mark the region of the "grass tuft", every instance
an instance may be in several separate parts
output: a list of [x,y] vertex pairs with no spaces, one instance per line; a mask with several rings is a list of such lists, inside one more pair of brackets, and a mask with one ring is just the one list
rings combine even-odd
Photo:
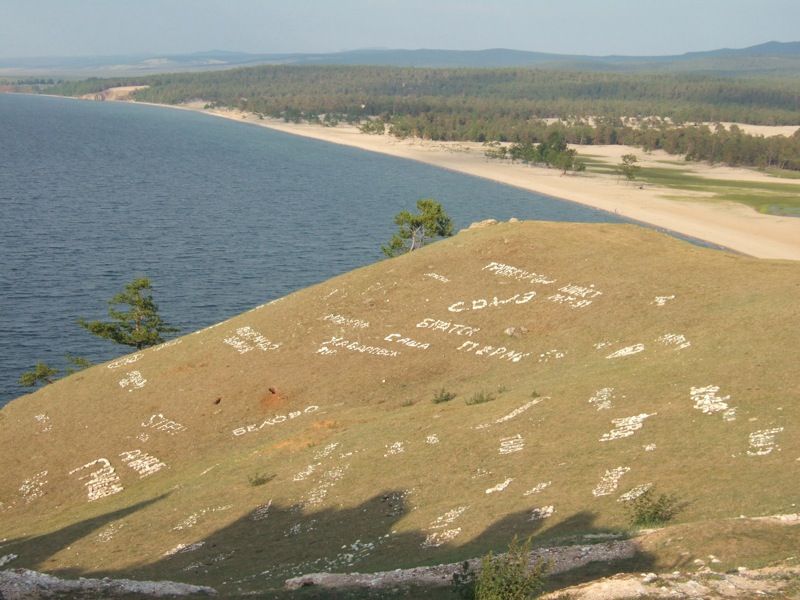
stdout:
[[467,405],[474,405],[486,403],[495,400],[495,395],[484,391],[480,391],[475,393],[469,398],[465,401]]
[[436,392],[432,400],[433,403],[436,404],[450,401],[456,397],[455,393],[445,390],[445,388],[442,388]]

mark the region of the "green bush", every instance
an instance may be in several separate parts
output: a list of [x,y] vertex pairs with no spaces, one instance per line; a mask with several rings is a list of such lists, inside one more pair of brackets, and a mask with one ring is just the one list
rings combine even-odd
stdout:
[[482,391],[477,392],[465,401],[467,405],[473,405],[485,403],[493,400],[496,398],[493,394]]
[[475,600],[525,600],[538,597],[542,591],[544,586],[546,574],[549,564],[542,560],[538,560],[532,563],[530,557],[530,538],[523,543],[519,542],[516,535],[509,545],[507,553],[498,555],[491,553],[482,558],[480,571],[475,578],[474,595]]
[[656,496],[656,489],[652,487],[634,499],[628,502],[628,508],[630,512],[630,523],[636,527],[648,527],[661,526],[673,519],[680,511],[682,507],[677,496],[662,493]]
[[251,486],[255,486],[254,487],[263,485],[275,478],[275,474],[256,473],[255,475],[248,476],[248,480]]
[[432,402],[436,404],[450,401],[456,397],[456,394],[445,390],[446,389],[442,388],[436,392],[432,400]]

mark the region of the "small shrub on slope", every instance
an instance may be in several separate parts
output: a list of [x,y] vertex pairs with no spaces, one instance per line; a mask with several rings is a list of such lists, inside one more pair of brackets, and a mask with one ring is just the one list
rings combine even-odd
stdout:
[[[530,557],[530,539],[523,543],[519,542],[515,535],[506,554],[495,555],[491,552],[482,558],[480,572],[473,576],[475,585],[470,587],[470,573],[465,562],[462,572],[454,574],[454,582],[462,598],[473,598],[477,600],[525,600],[538,597],[543,589],[548,565],[545,561],[539,560],[531,564]],[[471,587],[473,595],[469,596]]]
[[275,476],[275,474],[255,473],[257,474],[248,477],[249,482],[251,486],[255,487],[263,485],[267,483],[272,480]]
[[627,503],[631,514],[630,519],[632,525],[636,527],[648,527],[661,526],[673,519],[681,510],[680,502],[676,496],[662,493],[656,496],[655,488],[651,488]]
[[473,405],[485,403],[493,400],[496,398],[493,394],[482,391],[477,392],[465,401],[467,405]]
[[456,397],[456,394],[448,391],[443,388],[436,392],[432,400],[432,402],[436,404],[450,401]]

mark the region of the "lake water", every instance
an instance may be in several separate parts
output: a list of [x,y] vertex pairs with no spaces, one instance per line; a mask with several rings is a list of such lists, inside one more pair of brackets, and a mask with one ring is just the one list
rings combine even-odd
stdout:
[[319,142],[197,113],[146,106],[0,94],[0,406],[27,391],[16,384],[19,375],[40,360],[63,369],[67,351],[100,362],[128,352],[127,348],[94,337],[76,324],[77,318],[105,319],[108,299],[135,277],[149,276],[163,318],[186,333],[227,318],[259,304],[381,258],[380,246],[394,233],[393,216],[402,209],[414,209],[417,199],[431,196],[441,202],[459,229],[477,220],[511,218],[593,222],[619,220],[614,215],[499,184],[405,160]]

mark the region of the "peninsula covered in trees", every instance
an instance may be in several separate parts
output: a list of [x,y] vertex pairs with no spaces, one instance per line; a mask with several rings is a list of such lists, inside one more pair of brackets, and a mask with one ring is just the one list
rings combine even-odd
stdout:
[[135,100],[171,104],[202,100],[210,105],[242,109],[268,117],[333,125],[343,121],[361,124],[366,132],[448,141],[507,142],[529,145],[546,141],[555,131],[569,144],[625,144],[683,155],[689,160],[702,160],[737,165],[800,170],[800,135],[765,137],[748,134],[735,126],[725,127],[719,123],[732,122],[765,125],[797,125],[800,108],[800,82],[795,78],[698,73],[685,74],[584,72],[517,68],[415,68],[380,66],[321,66],[269,65],[214,72],[170,74],[68,82],[41,88],[48,93],[81,96],[117,86],[149,86],[134,93]]

